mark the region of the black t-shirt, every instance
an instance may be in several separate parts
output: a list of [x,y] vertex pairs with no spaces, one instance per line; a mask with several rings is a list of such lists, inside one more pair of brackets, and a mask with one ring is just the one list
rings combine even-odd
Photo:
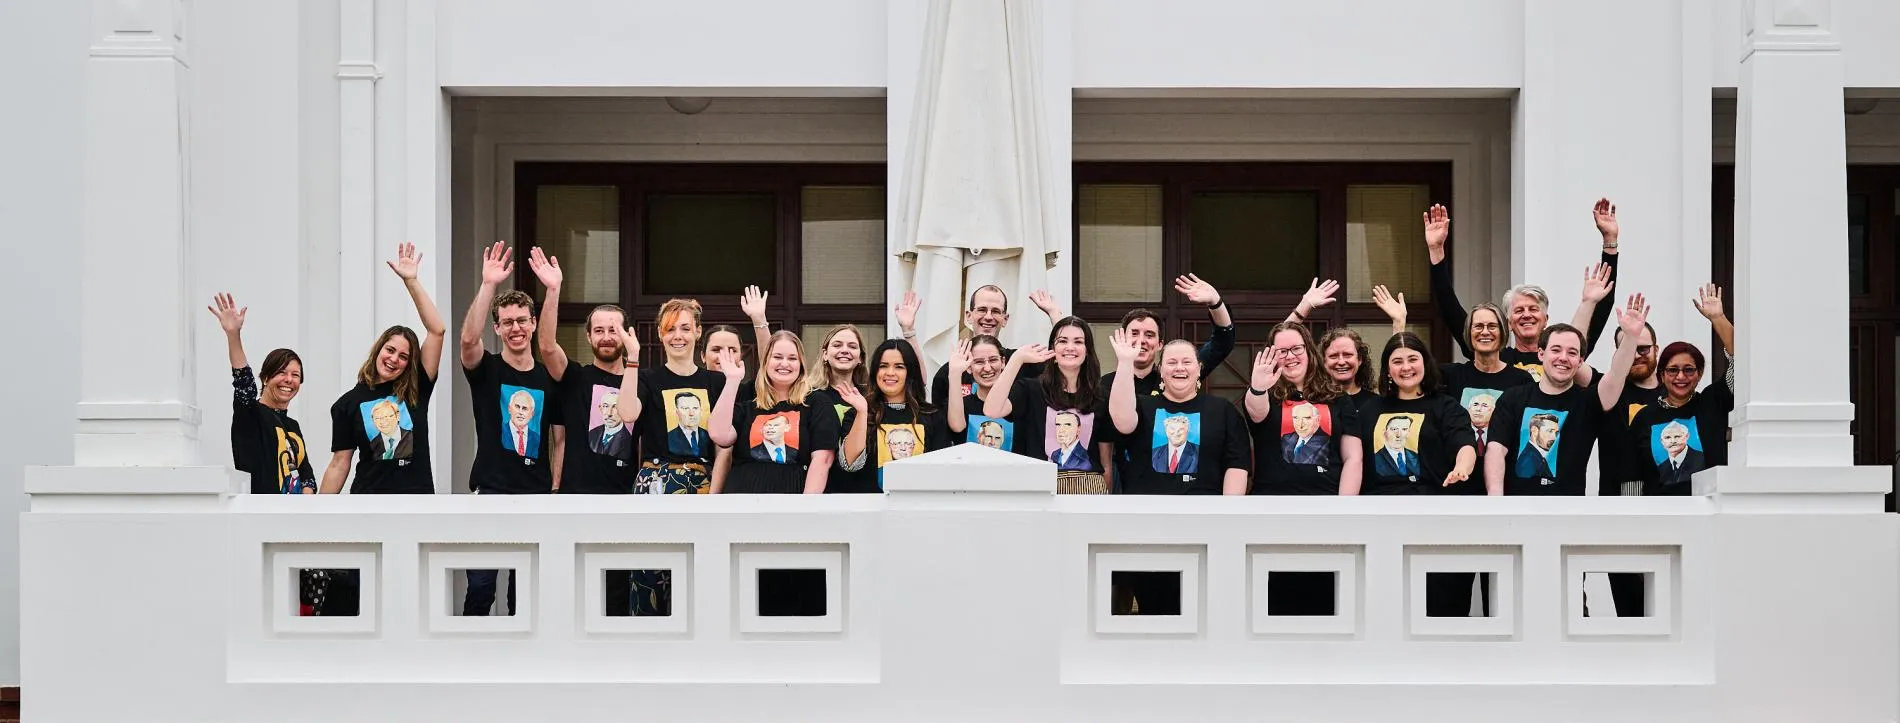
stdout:
[[354,450],[357,457],[355,475],[349,491],[354,494],[432,494],[434,490],[431,472],[428,407],[436,381],[423,374],[419,378],[417,401],[412,405],[395,395],[393,381],[372,386],[360,382],[331,406],[332,452]]
[[545,366],[536,360],[528,371],[516,370],[495,353],[488,352],[474,368],[463,370],[470,387],[476,428],[477,452],[470,472],[470,489],[481,493],[520,494],[550,493],[552,489],[549,430],[562,419],[554,383]]
[[[826,493],[875,493],[880,491],[875,463],[868,461],[857,470],[845,470],[845,464],[850,461],[843,458],[842,448],[833,448],[836,454],[826,485]],[[813,409],[829,415],[827,421],[835,425],[837,439],[840,447],[856,419],[857,412],[831,388],[813,390],[808,398],[808,403]],[[872,444],[875,439],[867,439],[866,449],[868,454],[876,454]],[[867,434],[875,435],[867,428]]]
[[1620,495],[1623,482],[1644,481],[1644,462],[1649,456],[1646,450],[1649,440],[1645,438],[1641,440],[1641,447],[1637,446],[1631,425],[1638,413],[1648,406],[1656,404],[1663,392],[1662,386],[1646,389],[1626,381],[1615,407],[1605,414],[1599,438],[1598,458],[1599,462],[1599,495]]
[[1485,494],[1482,478],[1483,456],[1487,452],[1491,423],[1504,390],[1536,383],[1528,371],[1507,364],[1498,372],[1486,372],[1478,369],[1471,361],[1440,365],[1444,385],[1440,390],[1460,405],[1467,413],[1478,454],[1479,464],[1475,467],[1472,479],[1449,488],[1455,493]]
[[1254,454],[1252,494],[1279,495],[1337,495],[1343,462],[1337,437],[1356,427],[1357,410],[1349,400],[1338,399],[1325,403],[1308,402],[1301,398],[1274,400],[1263,421],[1249,424]]
[[1630,428],[1632,435],[1642,440],[1642,456],[1630,465],[1639,472],[1645,495],[1688,495],[1692,492],[1691,476],[1700,470],[1727,464],[1728,438],[1728,417],[1734,406],[1734,395],[1722,382],[1717,382],[1696,395],[1682,407],[1667,407],[1659,403],[1649,405],[1636,414]]
[[1508,450],[1505,462],[1505,495],[1584,495],[1589,460],[1605,415],[1595,389],[1574,385],[1560,395],[1549,395],[1536,384],[1505,390],[1493,419],[1489,439]]
[[1135,458],[1124,468],[1128,477],[1118,482],[1118,494],[1222,494],[1226,470],[1248,468],[1252,452],[1244,420],[1233,404],[1222,398],[1206,394],[1200,394],[1182,403],[1162,397],[1137,397],[1138,427],[1125,439]]
[[[765,410],[759,409],[756,403],[736,405],[732,416],[736,436],[725,491],[736,493],[795,493],[802,490],[805,473],[814,451],[837,452],[838,444],[837,411],[812,404],[800,405],[786,401]],[[815,401],[813,395],[806,398],[809,403]]]
[[1040,379],[1018,381],[1010,393],[1011,415],[1017,436],[1016,450],[1019,454],[1056,463],[1058,471],[1102,473],[1104,469],[1099,444],[1114,441],[1117,436],[1108,417],[1106,396],[1100,393],[1088,409],[1050,407]]
[[1341,399],[1350,405],[1355,412],[1364,408],[1365,405],[1381,395],[1371,389],[1361,388],[1359,392],[1351,394],[1342,395]]
[[916,456],[951,446],[944,409],[935,409],[920,415],[904,405],[886,404],[876,428],[867,430],[874,438],[867,446],[865,467],[873,472],[878,492],[883,488],[882,467],[889,462]]
[[[947,403],[949,390],[948,375],[948,364],[938,366],[932,380],[930,390],[930,398],[933,404],[942,407]],[[1018,382],[1039,377],[1043,371],[1044,363],[1026,363],[1019,369],[1017,378]],[[974,391],[974,378],[969,372],[965,371],[960,382],[959,393],[968,395]],[[1002,356],[1006,363],[1014,351],[1014,349],[1002,349]]]
[[251,368],[232,369],[234,394],[231,436],[234,467],[250,474],[250,491],[254,494],[315,494],[318,490],[318,480],[312,471],[300,425],[285,412],[276,410],[258,402],[258,386]]
[[1358,424],[1347,433],[1361,440],[1362,474],[1361,494],[1468,494],[1471,487],[1483,493],[1482,471],[1475,467],[1469,478],[1448,488],[1441,485],[1453,468],[1458,450],[1474,445],[1469,415],[1451,396],[1432,394],[1411,400],[1379,396],[1358,408]]
[[592,364],[584,365],[570,359],[557,388],[563,424],[567,430],[560,492],[580,494],[631,494],[636,477],[638,440],[633,428],[620,423],[617,411],[622,375],[610,373]]
[[672,463],[712,463],[716,450],[708,430],[713,405],[724,390],[725,375],[700,368],[690,375],[679,375],[661,365],[640,371],[639,387],[643,412],[639,421],[641,445],[640,459]]
[[966,443],[975,443],[1006,451],[1017,451],[1018,436],[1013,422],[1006,418],[992,418],[983,414],[984,402],[974,391],[963,398],[966,421],[962,441]]

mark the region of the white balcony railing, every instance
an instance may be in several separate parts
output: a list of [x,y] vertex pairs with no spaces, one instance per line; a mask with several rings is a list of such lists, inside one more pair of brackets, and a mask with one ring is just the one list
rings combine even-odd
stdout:
[[[1803,721],[1892,720],[1896,711],[1900,529],[1882,513],[1724,513],[1721,498],[1195,498],[1055,497],[1050,465],[967,445],[892,466],[886,496],[546,497],[231,496],[229,475],[84,470],[37,474],[23,528],[23,646],[28,719],[228,721],[377,720],[1030,720]],[[603,614],[603,569],[672,569],[673,615],[636,618]],[[296,616],[295,569],[360,569],[362,613],[345,619]],[[823,614],[792,617],[758,615],[758,569],[822,570]],[[1448,619],[1423,614],[1427,575],[1460,570],[1489,575],[1490,616]],[[461,618],[458,569],[514,569],[518,615]],[[1266,603],[1276,572],[1331,572],[1334,615],[1281,616]],[[1179,615],[1115,614],[1116,572],[1162,572],[1180,591],[1143,612],[1179,607]],[[1596,574],[1642,573],[1648,594],[1643,616],[1612,617]]]

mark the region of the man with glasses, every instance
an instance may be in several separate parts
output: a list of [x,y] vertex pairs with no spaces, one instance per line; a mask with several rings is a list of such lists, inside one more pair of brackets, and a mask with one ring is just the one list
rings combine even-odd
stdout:
[[[970,299],[970,307],[965,315],[964,324],[972,337],[987,335],[999,338],[1009,319],[1007,296],[999,286],[985,284],[974,291]],[[934,404],[941,406],[947,403],[949,393],[948,364],[937,368],[932,381],[930,398]],[[1031,301],[1048,316],[1052,326],[1066,316],[1052,296],[1045,291],[1039,290],[1031,294]],[[1017,379],[1028,379],[1040,376],[1042,364],[1024,364]],[[966,396],[971,393],[974,380],[970,372],[966,371],[959,383],[958,393]],[[1001,350],[1005,362],[1015,350],[1006,348]],[[908,338],[916,335],[914,330],[906,329],[902,332]]]
[[[534,301],[519,289],[496,293],[497,287],[513,276],[513,251],[498,243],[484,255],[481,282],[463,322],[459,342],[459,356],[469,388],[478,444],[469,479],[470,490],[478,495],[553,493],[564,460],[565,424],[554,378],[532,351],[537,327]],[[496,570],[468,570],[468,588],[463,607],[463,615],[488,615],[494,602],[497,577]],[[483,319],[489,317],[492,305],[493,330],[501,342],[501,353],[488,352],[483,345]],[[507,594],[507,614],[514,614],[515,584],[511,574]],[[504,430],[521,430],[505,436]]]
[[[1604,419],[1602,442],[1598,447],[1599,482],[1598,495],[1642,495],[1643,465],[1649,464],[1646,439],[1639,449],[1630,433],[1630,423],[1642,409],[1657,402],[1662,393],[1657,368],[1658,347],[1653,326],[1647,324],[1634,340],[1635,354],[1626,383],[1615,407]],[[1612,339],[1619,348],[1628,341],[1619,328]]]

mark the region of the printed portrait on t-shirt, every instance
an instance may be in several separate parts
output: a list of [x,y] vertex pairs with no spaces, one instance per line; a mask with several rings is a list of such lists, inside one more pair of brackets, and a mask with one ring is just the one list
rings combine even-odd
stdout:
[[363,402],[359,407],[364,426],[367,443],[366,457],[373,460],[407,460],[412,456],[414,444],[413,435],[414,424],[407,405],[394,395]]
[[500,388],[500,402],[502,406],[502,432],[500,443],[506,449],[523,458],[538,458],[540,449],[545,393],[541,390],[504,384]]
[[1540,382],[1543,378],[1543,367],[1541,363],[1517,363],[1512,366],[1527,372],[1531,375],[1533,382]]
[[635,442],[632,430],[618,416],[619,387],[595,384],[591,389],[591,401],[588,426],[588,447],[594,453],[629,461],[634,456]]
[[1372,431],[1373,439],[1374,471],[1376,475],[1415,478],[1420,474],[1420,459],[1418,455],[1419,428],[1423,423],[1424,413],[1385,413],[1377,417]]
[[1094,413],[1075,410],[1045,409],[1044,451],[1048,460],[1057,464],[1058,470],[1073,470],[1086,471],[1094,469],[1091,452],[1088,448],[1087,441],[1092,438]]
[[1518,453],[1515,470],[1517,477],[1525,479],[1537,478],[1553,480],[1557,477],[1556,471],[1562,426],[1569,412],[1531,407],[1525,409],[1519,433]]
[[966,441],[995,449],[1007,451],[1013,448],[1013,425],[1009,420],[978,415],[969,415],[966,430]]
[[891,462],[916,456],[925,453],[924,429],[921,424],[912,423],[908,424],[879,424],[877,458],[880,466]]
[[687,457],[710,457],[713,449],[709,434],[705,427],[711,409],[707,390],[698,388],[682,388],[662,391],[660,397],[664,410],[667,428],[667,451],[673,455]]
[[1154,471],[1165,474],[1191,474],[1197,471],[1202,429],[1200,412],[1172,413],[1163,410],[1157,410],[1153,426],[1153,435],[1151,441],[1151,457]]
[[796,464],[799,451],[800,411],[789,411],[777,413],[760,415],[754,418],[748,436],[749,454],[753,460],[786,464]]
[[305,459],[306,449],[304,441],[299,434],[277,427],[275,430],[277,441],[276,449],[277,471],[280,492],[286,494],[317,494],[317,480],[303,477],[300,469]]
[[1324,465],[1328,463],[1331,440],[1334,432],[1330,405],[1316,405],[1310,402],[1287,400],[1282,402],[1280,435],[1282,441],[1283,461],[1290,464]]
[[1665,486],[1690,482],[1692,475],[1706,467],[1703,444],[1699,434],[1698,426],[1692,418],[1662,422],[1651,426],[1649,437],[1652,458],[1657,468],[1659,483]]

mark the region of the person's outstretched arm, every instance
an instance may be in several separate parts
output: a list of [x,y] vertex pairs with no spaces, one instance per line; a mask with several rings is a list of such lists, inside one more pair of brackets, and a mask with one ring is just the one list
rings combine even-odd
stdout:
[[1212,329],[1210,334],[1197,350],[1197,357],[1201,365],[1203,380],[1211,376],[1217,367],[1224,362],[1236,347],[1236,333],[1231,315],[1218,290],[1209,283],[1200,279],[1194,274],[1188,274],[1175,279],[1175,290],[1187,297],[1190,302],[1204,306],[1208,309]]
[[[964,407],[964,395],[947,395],[948,399],[944,403],[946,418],[946,427],[954,439],[961,440],[967,426],[967,419]],[[963,340],[953,352],[948,363],[949,374],[960,378],[969,365],[971,356],[971,341]],[[914,370],[908,373],[919,373]]]
[[1116,377],[1109,394],[1109,413],[1116,429],[1121,435],[1133,434],[1139,423],[1134,386],[1134,360],[1139,351],[1125,329],[1118,328],[1112,334],[1111,343],[1117,359]]
[[1038,289],[1030,293],[1029,297],[1031,302],[1047,316],[1052,326],[1059,323],[1066,316],[1055,298],[1045,290]]
[[1449,265],[1445,263],[1446,255],[1445,245],[1449,234],[1450,218],[1448,210],[1442,205],[1435,204],[1423,214],[1425,240],[1429,256],[1431,293],[1439,312],[1441,321],[1445,324],[1458,348],[1467,359],[1476,359],[1464,334],[1467,312],[1457,297]]
[[738,387],[742,382],[744,374],[744,366],[739,354],[731,350],[721,351],[721,368],[726,377],[726,381],[715,404],[708,432],[716,446],[729,448],[734,445],[737,435],[733,424],[735,403]]
[[[1053,352],[1039,344],[1032,343],[1016,350],[1010,357],[1003,370],[991,387],[989,395],[984,401],[984,415],[996,419],[1007,419],[1014,411],[1010,396],[1023,365],[1046,362],[1054,356]],[[946,396],[955,394],[957,389],[953,387],[947,391]]]
[[480,364],[485,353],[482,336],[493,298],[499,285],[507,280],[513,273],[512,248],[499,241],[484,251],[481,273],[481,284],[475,293],[462,324],[459,341],[459,359],[464,369],[473,369]]
[[755,339],[756,361],[762,369],[769,351],[771,331],[766,315],[766,300],[770,295],[755,285],[746,287],[742,292],[740,304],[742,312],[747,316],[752,326]]
[[1376,306],[1388,316],[1392,323],[1391,329],[1394,334],[1404,332],[1409,312],[1407,308],[1403,293],[1393,296],[1384,285],[1374,285],[1372,292],[1373,300]]
[[1281,377],[1276,351],[1270,347],[1256,354],[1253,364],[1250,380],[1250,388],[1243,399],[1249,420],[1255,423],[1263,422],[1271,410],[1270,391]]
[[1619,326],[1623,331],[1623,343],[1618,345],[1605,378],[1596,386],[1602,409],[1606,411],[1614,409],[1625,385],[1635,354],[1636,341],[1643,330],[1650,309],[1641,294],[1634,294],[1629,297],[1628,308],[1618,311]]
[[894,310],[901,336],[913,350],[918,359],[919,369],[908,371],[913,374],[923,374],[925,369],[929,369],[931,365],[926,355],[924,347],[919,341],[915,326],[917,313],[921,305],[920,299],[914,291],[907,291]]
[[[1595,335],[1601,332],[1602,326],[1595,317],[1598,312],[1609,307],[1604,302],[1609,298],[1614,286],[1614,270],[1607,264],[1599,263],[1585,270],[1580,302],[1571,319],[1571,325],[1579,329],[1590,329],[1584,343],[1582,354],[1586,358],[1596,343]],[[1585,363],[1578,371],[1577,383],[1581,386],[1593,386],[1596,374],[1594,368]],[[1590,324],[1597,324],[1591,329]]]
[[1288,322],[1305,323],[1312,312],[1319,308],[1332,303],[1339,287],[1339,282],[1330,279],[1323,281],[1316,277],[1310,282],[1309,287],[1295,307],[1283,321]]
[[[639,391],[639,377],[638,368],[624,366],[620,390],[616,405],[616,414],[624,425],[635,426],[643,412],[643,403]],[[622,351],[627,359],[638,359],[639,344],[636,333],[632,328],[616,326]]]
[[418,279],[420,261],[422,257],[413,244],[403,243],[399,248],[398,258],[387,263],[402,280],[415,306],[425,333],[418,359],[423,372],[431,380],[436,379],[439,373],[442,351],[445,344],[446,325],[430,295]]
[[[1616,208],[1607,198],[1598,200],[1593,209],[1593,216],[1602,240],[1600,264],[1609,267],[1608,285],[1613,289],[1618,273],[1618,249],[1620,229],[1616,216]],[[1612,298],[1606,294],[1590,315],[1588,325],[1574,325],[1588,330],[1583,354],[1586,358],[1592,353],[1599,337],[1605,329],[1614,303]]]
[[537,352],[554,382],[560,382],[565,374],[569,358],[558,340],[559,298],[560,290],[563,280],[563,273],[558,264],[558,258],[546,255],[539,246],[530,251],[530,268],[545,288],[536,337]]

